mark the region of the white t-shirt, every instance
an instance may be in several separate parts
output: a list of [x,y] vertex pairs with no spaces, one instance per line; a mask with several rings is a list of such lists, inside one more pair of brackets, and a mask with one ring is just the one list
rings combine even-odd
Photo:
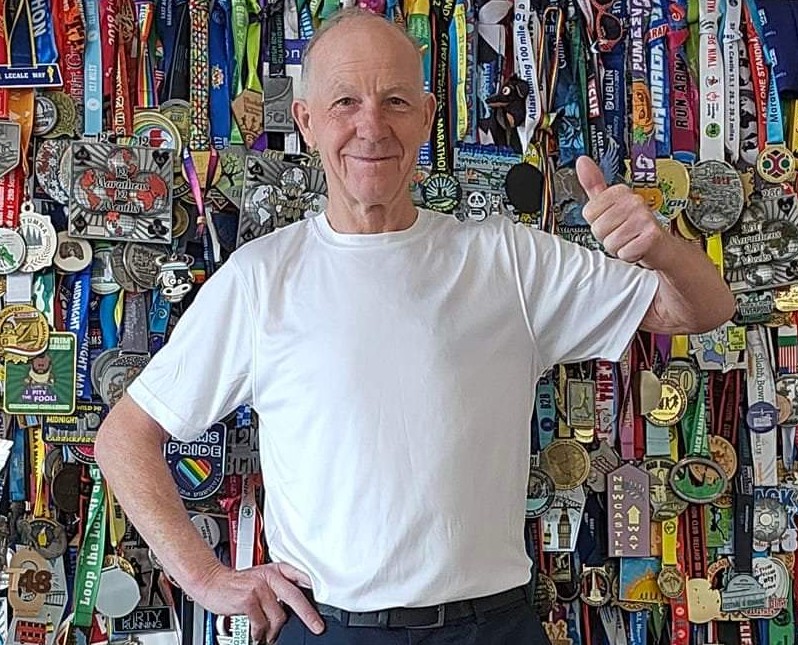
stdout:
[[404,231],[375,234],[339,234],[322,215],[281,229],[239,248],[201,290],[165,345],[127,392],[174,437],[188,441],[241,404],[251,404],[260,417],[260,451],[265,483],[265,529],[271,555],[310,574],[316,600],[352,611],[428,605],[491,594],[528,582],[531,572],[523,536],[535,380],[552,364],[596,358],[619,359],[647,310],[659,283],[656,274],[497,217],[477,225],[420,209],[416,222]]

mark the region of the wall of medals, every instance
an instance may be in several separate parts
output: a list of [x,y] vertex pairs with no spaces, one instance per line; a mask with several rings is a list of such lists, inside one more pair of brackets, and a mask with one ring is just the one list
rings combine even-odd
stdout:
[[[798,147],[798,2],[783,0],[365,0],[361,5],[402,25],[422,45],[426,83],[439,100],[431,141],[421,151],[411,190],[417,204],[476,221],[505,216],[599,249],[580,212],[586,200],[572,169],[579,154],[592,155],[610,182],[627,182],[646,199],[664,227],[704,248],[738,297],[735,320],[707,334],[676,338],[639,333],[622,361],[558,366],[538,384],[527,505],[526,541],[537,566],[537,607],[554,645],[606,643],[794,643],[798,494],[795,465],[798,412],[798,221],[794,155]],[[0,430],[0,640],[33,645],[121,642],[240,643],[247,640],[246,619],[209,616],[176,586],[126,519],[94,463],[92,443],[102,419],[163,343],[203,282],[237,246],[324,208],[326,185],[319,162],[306,151],[291,122],[290,105],[307,39],[342,6],[335,0],[4,0],[0,33],[0,341],[3,412]],[[243,407],[189,444],[168,442],[164,453],[196,527],[224,562],[241,569],[268,560],[258,503],[269,474],[259,472],[256,415]]]

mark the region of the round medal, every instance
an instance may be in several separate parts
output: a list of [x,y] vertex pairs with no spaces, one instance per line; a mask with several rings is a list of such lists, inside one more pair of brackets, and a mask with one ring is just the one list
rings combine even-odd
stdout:
[[189,215],[185,207],[178,202],[173,203],[172,220],[172,234],[173,238],[178,238],[185,234],[189,227],[190,222]]
[[775,382],[777,395],[784,397],[790,403],[790,412],[786,419],[781,423],[784,425],[793,426],[798,425],[798,375],[794,375],[790,374],[779,377]]
[[146,290],[155,289],[158,285],[159,266],[156,259],[169,255],[169,248],[161,245],[126,243],[123,253],[124,266],[134,282]]
[[15,356],[21,360],[38,355],[45,351],[48,345],[50,335],[48,322],[44,315],[37,309],[29,305],[19,304],[5,306],[0,312],[0,346],[6,355],[6,358],[13,361]]
[[212,517],[205,514],[199,513],[191,516],[191,521],[195,526],[207,544],[213,549],[219,544],[221,536],[221,532],[217,521]]
[[759,498],[754,501],[754,517],[753,521],[754,531],[754,537],[761,542],[770,543],[777,541],[786,531],[788,524],[788,518],[786,509],[778,500],[771,498]]
[[644,461],[642,466],[650,475],[649,496],[652,513],[651,520],[660,522],[675,518],[686,510],[688,506],[688,502],[676,496],[670,486],[669,479],[671,471],[675,465],[673,461],[663,458],[652,458]]
[[27,522],[27,526],[30,531],[29,538],[29,545],[43,557],[49,560],[59,557],[65,553],[67,548],[67,539],[65,530],[63,526],[55,521],[43,518],[36,518]]
[[687,405],[687,396],[682,388],[674,381],[661,380],[661,396],[657,407],[645,415],[646,419],[653,425],[661,427],[666,427],[671,426],[678,422],[684,416]]
[[[80,508],[81,474],[81,469],[77,464],[71,463],[67,463],[54,475],[51,487],[51,493],[54,504],[62,511],[66,513],[77,513]],[[60,449],[56,452],[61,453]]]
[[672,359],[665,368],[661,377],[662,381],[669,381],[679,386],[686,396],[688,401],[694,399],[698,391],[698,384],[700,380],[700,374],[694,362],[687,359]]
[[718,435],[711,435],[708,440],[710,453],[714,462],[721,466],[728,480],[731,481],[737,472],[738,462],[737,455],[735,449],[729,441]]
[[724,232],[733,226],[739,218],[744,204],[743,186],[738,172],[726,162],[715,160],[705,160],[694,165],[690,173],[691,190],[686,212],[688,218],[701,231],[708,234]]
[[91,361],[90,374],[90,378],[94,392],[100,392],[101,388],[101,377],[105,368],[111,361],[119,356],[122,350],[116,347],[105,350],[98,355],[95,359]]
[[541,210],[544,184],[544,178],[539,169],[529,163],[520,163],[511,167],[505,178],[504,186],[508,201],[519,213],[535,213]]
[[573,439],[559,439],[548,445],[541,454],[541,468],[547,472],[554,482],[556,490],[565,490],[575,488],[585,482],[590,470],[590,461],[589,456],[583,445]]
[[527,490],[526,513],[526,518],[537,518],[542,516],[551,506],[554,500],[555,492],[555,485],[551,477],[543,470],[531,465],[529,474]]
[[120,618],[132,612],[140,602],[141,596],[139,585],[135,578],[119,566],[115,565],[102,569],[96,601],[96,610],[103,615],[115,618]]
[[69,236],[67,231],[60,231],[57,236],[57,249],[53,258],[53,264],[63,273],[77,273],[90,265],[93,257],[93,253],[91,245],[87,240],[80,238],[74,238]]
[[148,146],[154,148],[162,148],[176,151],[178,157],[182,147],[181,135],[175,124],[161,113],[155,110],[140,110],[135,113],[133,125],[133,133],[148,142]]
[[104,403],[111,407],[121,399],[127,388],[146,366],[150,359],[149,355],[143,354],[120,354],[119,356],[111,360],[106,364],[100,377],[100,395]]
[[778,423],[781,425],[785,425],[790,416],[792,409],[792,405],[789,399],[781,394],[777,394],[776,398],[778,413]]
[[796,164],[794,156],[788,148],[782,144],[768,144],[759,154],[757,158],[757,173],[767,182],[775,184],[788,183],[794,180],[795,176]]
[[20,234],[13,230],[8,228],[0,228],[0,274],[5,275],[15,272],[23,265],[25,259],[26,251],[25,243]]
[[537,584],[535,588],[534,605],[539,616],[544,617],[548,616],[557,600],[557,589],[553,580],[548,576],[539,572],[537,579]]
[[663,216],[671,220],[675,219],[687,207],[690,189],[690,178],[688,169],[684,164],[674,159],[656,159],[657,182],[664,199],[660,212]]
[[773,429],[777,426],[779,413],[776,407],[770,403],[758,401],[752,404],[749,408],[746,414],[746,425],[752,432],[759,433],[766,433]]
[[676,565],[663,565],[657,577],[657,584],[662,594],[668,598],[677,598],[682,595],[685,588],[685,577]]
[[57,243],[57,238],[55,229],[49,217],[34,212],[32,203],[28,201],[22,205],[19,220],[19,232],[25,242],[26,248],[25,260],[19,270],[23,272],[30,273],[44,269],[52,265]]
[[111,258],[111,267],[114,280],[119,284],[124,291],[134,293],[142,291],[141,287],[137,285],[126,269],[124,262],[124,244],[118,244],[113,247]]
[[669,476],[669,481],[674,493],[682,499],[691,503],[704,504],[711,503],[724,493],[728,481],[724,472],[720,465],[709,459],[700,457],[686,457],[678,462],[672,469]]
[[585,604],[595,607],[603,606],[609,603],[612,598],[612,585],[609,575],[603,567],[585,567],[581,575],[581,582],[580,597]]
[[57,120],[57,110],[54,102],[45,93],[38,93],[35,99],[35,111],[34,118],[33,135],[39,137],[49,134],[55,128]]
[[421,188],[423,201],[426,207],[432,210],[445,213],[452,213],[456,209],[460,202],[462,195],[462,190],[460,184],[453,175],[444,173],[433,173],[423,181]]

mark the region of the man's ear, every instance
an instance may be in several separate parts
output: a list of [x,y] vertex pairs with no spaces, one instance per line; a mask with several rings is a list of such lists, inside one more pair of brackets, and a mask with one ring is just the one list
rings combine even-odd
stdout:
[[308,147],[311,149],[315,148],[315,139],[313,132],[309,108],[305,99],[295,99],[292,103],[292,115]]
[[432,134],[432,127],[435,115],[436,107],[436,101],[435,96],[431,93],[425,93],[423,97],[423,137],[423,142],[429,141]]

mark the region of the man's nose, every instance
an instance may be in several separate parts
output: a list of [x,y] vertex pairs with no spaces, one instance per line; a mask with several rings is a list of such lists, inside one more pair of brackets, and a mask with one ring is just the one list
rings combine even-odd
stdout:
[[378,141],[388,136],[389,130],[388,120],[381,105],[375,102],[366,102],[362,104],[357,116],[357,131],[360,138],[370,141]]

